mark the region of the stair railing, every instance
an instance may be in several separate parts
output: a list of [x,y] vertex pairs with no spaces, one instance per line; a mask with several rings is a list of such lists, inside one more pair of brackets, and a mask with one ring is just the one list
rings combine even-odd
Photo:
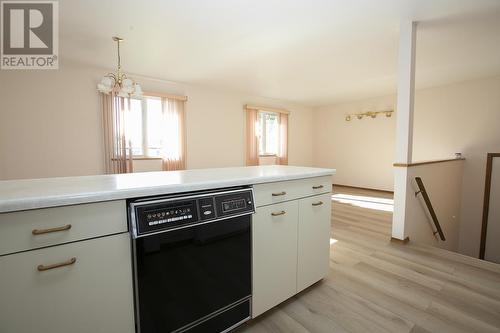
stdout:
[[440,239],[444,241],[446,240],[445,236],[441,227],[438,219],[426,190],[423,182],[421,178],[419,177],[415,177],[415,180],[419,189],[419,191],[415,192],[415,197],[419,194],[421,194],[427,208],[430,214],[433,223],[437,231],[433,231],[434,235],[439,234]]

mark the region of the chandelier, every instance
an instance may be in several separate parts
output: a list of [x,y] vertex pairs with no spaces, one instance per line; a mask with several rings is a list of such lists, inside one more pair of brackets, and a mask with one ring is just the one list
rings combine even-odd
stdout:
[[123,38],[117,37],[112,37],[113,41],[117,42],[118,65],[116,73],[109,73],[104,76],[101,81],[97,86],[97,90],[102,93],[108,94],[112,93],[116,93],[117,96],[122,97],[142,98],[143,94],[142,89],[140,85],[129,78],[122,71],[121,65],[120,50],[120,43],[123,42]]

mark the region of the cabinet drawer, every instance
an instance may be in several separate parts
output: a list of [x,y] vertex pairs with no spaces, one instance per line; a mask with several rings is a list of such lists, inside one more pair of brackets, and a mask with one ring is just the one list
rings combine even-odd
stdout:
[[297,250],[297,235],[298,201],[289,201],[268,206],[257,208],[253,218],[252,227],[253,255],[253,269],[252,316],[255,317],[287,299],[296,293]]
[[[39,332],[62,333],[115,332],[134,333],[133,291],[129,234],[122,234],[14,254],[0,257],[0,310],[0,333],[24,333]],[[69,263],[71,258],[77,258],[74,263],[56,268],[39,271],[39,265],[50,265],[64,262]]]
[[326,176],[322,177],[318,177],[295,180],[261,184],[254,185],[256,205],[257,207],[300,198],[323,193],[331,192],[332,185],[330,176]]
[[329,193],[299,200],[298,244],[297,293],[325,277],[328,273],[329,266],[331,209],[331,196]]
[[0,214],[0,255],[38,248],[53,245],[127,231],[126,205],[124,200],[58,207]]

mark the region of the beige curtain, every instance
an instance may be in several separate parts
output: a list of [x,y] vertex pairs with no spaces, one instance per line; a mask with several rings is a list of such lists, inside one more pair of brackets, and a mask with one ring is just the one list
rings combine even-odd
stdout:
[[288,114],[284,113],[279,113],[279,150],[277,158],[277,164],[282,165],[288,165]]
[[256,126],[258,119],[258,110],[254,109],[246,108],[246,166],[252,166],[259,165],[259,150],[258,139],[256,131]]
[[164,171],[178,170],[182,170],[186,168],[186,149],[185,126],[185,102],[177,99],[162,97],[162,110],[164,129],[164,133],[162,141],[162,163]]
[[105,170],[106,174],[128,173],[133,172],[132,156],[132,152],[126,136],[126,119],[127,114],[130,109],[130,100],[117,96],[113,93],[108,95],[101,93],[104,138]]

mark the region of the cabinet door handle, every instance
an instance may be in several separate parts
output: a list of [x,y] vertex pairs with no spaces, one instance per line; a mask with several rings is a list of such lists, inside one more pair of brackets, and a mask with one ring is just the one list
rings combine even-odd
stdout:
[[281,196],[286,195],[286,192],[284,191],[276,193],[272,193],[272,196]]
[[71,224],[67,224],[67,225],[59,227],[44,229],[33,229],[32,232],[33,235],[38,235],[55,232],[64,231],[71,229],[72,225]]
[[319,206],[323,204],[323,202],[321,201],[317,202],[312,203],[312,206]]
[[282,210],[283,211],[277,212],[272,212],[271,214],[272,216],[276,216],[285,215],[286,213],[286,212]]
[[313,189],[321,189],[325,186],[321,185],[316,185],[318,186],[312,186]]
[[54,264],[46,265],[38,265],[37,268],[38,271],[45,271],[61,267],[72,265],[76,262],[76,257],[72,257],[72,258],[66,261]]

